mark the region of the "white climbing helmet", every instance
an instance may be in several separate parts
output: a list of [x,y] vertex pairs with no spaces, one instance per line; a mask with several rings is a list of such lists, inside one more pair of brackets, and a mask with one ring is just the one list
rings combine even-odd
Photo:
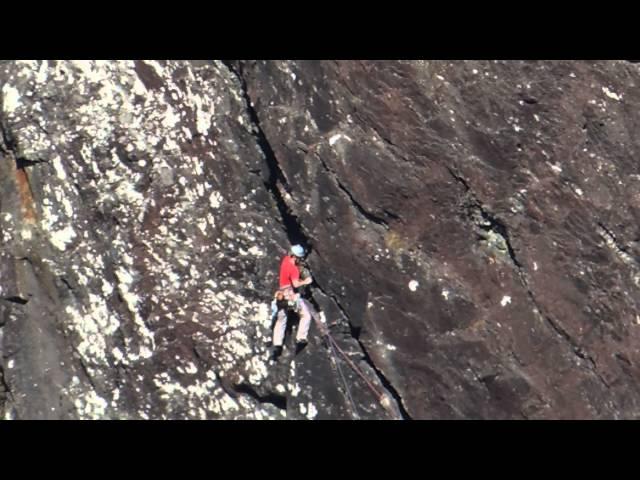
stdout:
[[298,244],[291,247],[291,253],[296,256],[301,258],[304,257],[305,252],[303,247],[300,245]]

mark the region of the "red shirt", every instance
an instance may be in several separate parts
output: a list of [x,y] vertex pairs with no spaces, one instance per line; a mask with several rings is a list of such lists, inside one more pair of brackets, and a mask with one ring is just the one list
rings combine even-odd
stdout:
[[298,268],[295,264],[295,261],[293,257],[286,255],[282,260],[280,268],[280,273],[279,282],[280,288],[284,287],[289,286],[293,287],[293,280],[300,280],[300,272]]

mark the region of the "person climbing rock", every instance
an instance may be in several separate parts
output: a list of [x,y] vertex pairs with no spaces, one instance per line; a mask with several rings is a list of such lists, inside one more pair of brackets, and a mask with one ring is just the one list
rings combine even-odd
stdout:
[[282,348],[288,319],[287,311],[291,310],[299,314],[300,320],[296,336],[296,355],[307,345],[307,337],[312,316],[310,307],[295,289],[311,284],[314,280],[310,275],[302,281],[300,277],[300,265],[305,255],[305,249],[300,245],[294,245],[291,249],[289,254],[283,257],[280,265],[279,288],[274,299],[275,304],[272,304],[272,312],[275,305],[276,320],[273,332],[273,359],[276,360],[282,352]]
[[282,353],[284,338],[287,326],[288,316],[290,312],[296,312],[302,319],[300,300],[300,296],[289,288],[277,291],[271,306],[272,310],[273,346],[273,351],[272,358],[275,362]]
[[296,289],[311,284],[313,280],[310,274],[306,279],[302,280],[300,274],[300,267],[306,254],[304,248],[300,245],[295,245],[291,247],[290,254],[284,256],[281,262],[280,267],[279,285],[281,290],[282,288],[289,287]]

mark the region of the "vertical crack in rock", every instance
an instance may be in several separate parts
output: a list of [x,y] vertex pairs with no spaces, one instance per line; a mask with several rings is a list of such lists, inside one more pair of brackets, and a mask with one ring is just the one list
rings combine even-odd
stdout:
[[366,210],[360,203],[356,201],[353,195],[342,183],[337,176],[337,175],[326,163],[318,153],[314,154],[320,161],[322,165],[329,175],[334,181],[340,190],[342,190],[358,212],[368,220],[381,226],[388,230],[389,227],[386,221],[380,217]]
[[65,277],[60,277],[61,282],[66,286],[69,291],[73,291],[74,289]]
[[446,168],[454,179],[463,185],[464,189],[471,196],[471,207],[475,208],[480,214],[484,222],[479,225],[483,230],[491,231],[501,237],[504,241],[509,256],[516,267],[519,273],[522,273],[522,265],[518,260],[512,245],[506,225],[485,209],[481,202],[477,198],[464,178],[459,175],[451,168],[448,165]]
[[[26,168],[41,163],[45,163],[42,159],[30,160],[19,156],[16,141],[11,135],[0,110],[0,130],[1,136],[0,151],[14,160],[16,168],[16,182],[24,219],[29,223],[34,223],[36,219],[36,214],[34,204],[34,195]],[[0,97],[0,104],[2,104],[1,99]]]
[[93,379],[87,366],[79,351],[71,344],[72,349],[77,355],[77,359],[81,368],[93,390],[97,393],[96,385],[94,384]]
[[21,297],[19,296],[11,296],[7,297],[3,297],[3,299],[9,302],[18,304],[23,305],[27,304],[29,300]]
[[[375,125],[370,122],[360,114],[357,110],[353,110],[352,113],[355,119],[359,121],[362,125],[366,125],[373,130],[377,137],[381,139],[384,143],[388,145],[388,150],[395,156],[407,163],[412,163],[410,159],[404,153],[401,148],[392,141],[378,129]],[[351,89],[347,87],[347,89],[354,97],[358,97]]]
[[598,230],[597,228],[598,233],[604,240],[608,247],[616,253],[624,263],[633,267],[636,268],[638,264],[637,260],[629,254],[629,249],[625,246],[620,244],[611,230],[606,227],[602,222],[597,222]]
[[596,376],[607,390],[610,386],[597,370],[597,365],[593,357],[586,352],[571,335],[549,316],[544,314],[528,282],[523,266],[517,258],[510,239],[506,225],[489,212],[483,206],[474,193],[466,180],[451,168],[447,166],[447,170],[456,181],[463,185],[465,191],[471,198],[471,206],[477,209],[485,222],[479,226],[484,229],[491,230],[503,238],[510,258],[515,268],[521,283],[525,290],[530,301],[534,308],[534,313],[542,317],[557,336],[567,343],[570,350],[580,359],[588,362],[586,367],[592,374]]
[[[373,369],[384,388],[392,396],[396,403],[403,420],[412,420],[412,418],[405,407],[401,396],[381,370],[375,365],[367,349],[352,328],[351,329],[351,336],[357,343],[362,351],[365,362]],[[318,284],[318,289],[331,299],[346,319],[351,324],[349,316],[335,295],[327,292]]]
[[[291,243],[298,243],[308,246],[309,241],[297,216],[293,214],[287,205],[283,194],[278,184],[288,193],[291,190],[281,169],[276,156],[260,124],[259,118],[253,106],[242,70],[242,63],[235,67],[231,61],[222,61],[228,70],[238,79],[249,117],[254,126],[254,135],[266,161],[269,171],[269,179],[264,185],[272,195],[277,205],[287,236]],[[361,349],[366,361],[372,368],[387,391],[396,401],[404,419],[411,419],[403,405],[399,394],[384,375],[374,364],[368,353],[358,338],[352,335]],[[315,280],[316,285],[323,293],[334,300],[347,319],[349,318],[333,296],[327,294]],[[358,205],[346,189],[342,189],[351,198],[354,205],[368,218],[366,211],[362,207],[358,208]],[[312,302],[317,305],[316,301],[311,297]],[[383,225],[387,224],[382,220]],[[380,220],[375,223],[380,224]]]
[[287,397],[283,395],[279,395],[274,393],[268,393],[264,395],[260,395],[251,385],[244,383],[233,385],[233,390],[237,393],[249,395],[261,404],[265,404],[266,403],[271,404],[280,409],[286,411],[287,407]]
[[[0,149],[3,153],[16,152],[16,146],[14,138],[10,134],[8,127],[5,122],[5,118],[2,114],[3,110],[0,107],[0,132],[1,136]],[[0,106],[3,105],[3,101],[1,91],[0,94]]]
[[94,382],[88,366],[87,365],[83,357],[79,351],[70,337],[66,329],[61,329],[62,336],[69,346],[71,350],[81,369],[87,380],[96,394],[98,394],[98,390]]
[[268,191],[272,194],[279,212],[282,218],[284,227],[289,240],[292,244],[301,243],[307,245],[307,238],[301,231],[300,223],[297,217],[286,204],[281,188],[287,193],[291,191],[285,176],[280,167],[274,152],[264,132],[261,127],[259,118],[254,108],[250,97],[248,91],[247,85],[242,73],[242,64],[235,68],[230,61],[222,61],[227,68],[239,81],[243,98],[245,101],[246,110],[254,127],[252,132],[263,155],[269,171],[269,178],[264,184]]
[[4,417],[5,410],[8,403],[13,397],[12,391],[9,385],[6,380],[3,366],[0,365],[0,414]]
[[23,170],[28,167],[29,167],[43,163],[47,163],[46,160],[40,159],[32,160],[20,157],[16,157],[15,164],[16,162],[16,168],[19,170]]
[[485,210],[479,202],[477,205],[483,218],[490,224],[486,225],[487,229],[492,231],[504,239],[507,249],[510,258],[521,274],[522,274],[522,266],[516,257],[515,252],[512,246],[506,225],[498,219]]

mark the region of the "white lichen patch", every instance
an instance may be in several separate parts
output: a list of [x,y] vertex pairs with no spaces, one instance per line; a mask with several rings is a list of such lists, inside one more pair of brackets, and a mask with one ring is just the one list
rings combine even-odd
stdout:
[[53,158],[52,163],[58,179],[64,182],[67,178],[67,176],[61,160],[60,156],[57,156]]
[[61,230],[51,232],[49,238],[51,243],[59,250],[64,251],[69,243],[71,243],[76,236],[76,233],[71,226],[67,226]]
[[215,191],[210,194],[209,199],[210,206],[212,209],[216,209],[220,207],[222,199],[222,196],[217,192]]
[[120,323],[116,315],[110,312],[104,299],[94,294],[89,294],[89,304],[79,310],[71,306],[66,306],[65,311],[70,321],[66,327],[79,336],[80,342],[77,347],[78,351],[88,365],[98,366],[107,364],[106,346],[106,338],[114,333],[118,328]]
[[190,361],[185,369],[186,373],[192,375],[198,372],[198,370],[196,366],[191,362]]
[[74,405],[79,419],[103,419],[109,403],[103,398],[97,395],[94,390],[91,390],[75,400]]
[[311,420],[315,419],[318,413],[318,412],[315,406],[310,402],[309,401],[307,408],[307,412],[306,417]]
[[120,266],[115,272],[115,275],[118,280],[118,289],[121,296],[125,302],[129,310],[133,316],[134,323],[137,327],[138,339],[140,343],[139,349],[137,353],[133,353],[129,352],[129,359],[137,361],[139,357],[144,358],[150,358],[155,348],[155,341],[153,332],[150,331],[140,316],[138,308],[139,299],[138,295],[133,292],[133,277],[131,273]]
[[329,139],[329,145],[332,146],[341,139],[343,138],[349,141],[351,141],[351,138],[341,133],[340,133],[332,135]]
[[622,95],[619,95],[612,91],[606,87],[602,87],[602,90],[606,96],[612,99],[619,101],[622,99]]
[[289,385],[291,394],[293,397],[297,397],[301,390],[300,386],[296,383],[295,385]]
[[112,350],[112,354],[116,362],[117,363],[121,363],[124,359],[125,358],[123,354],[120,349],[116,347]]
[[[174,329],[180,339],[182,325],[208,330],[201,340],[219,370],[237,374],[251,384],[259,385],[269,373],[262,339],[268,336],[269,306],[258,293],[244,293],[256,289],[250,278],[223,278],[215,268],[223,252],[231,263],[237,262],[241,248],[247,255],[244,260],[259,264],[266,254],[259,240],[272,227],[266,219],[259,228],[246,219],[242,226],[230,224],[229,217],[218,219],[211,214],[227,200],[250,214],[253,198],[234,193],[228,185],[219,185],[214,168],[220,156],[241,154],[223,126],[245,107],[239,88],[229,80],[227,67],[214,62],[207,82],[193,75],[194,70],[184,62],[144,62],[158,77],[145,86],[138,75],[134,61],[103,61],[53,62],[29,61],[10,68],[3,89],[3,110],[28,159],[45,159],[48,163],[37,210],[40,230],[58,254],[46,262],[52,273],[72,279],[79,287],[63,301],[61,323],[90,376],[110,378],[113,367],[122,364],[144,368],[129,371],[145,372],[108,398],[87,394],[90,388],[86,381],[71,393],[81,418],[117,415],[116,402],[130,403],[130,387],[143,399],[125,414],[133,418],[151,418],[159,406],[150,399],[157,394],[146,391],[149,378],[156,380],[167,407],[160,416],[171,417],[175,411],[192,418],[271,416],[283,414],[277,409],[270,413],[251,398],[232,399],[222,391],[214,372],[206,372],[200,363],[183,353],[170,372],[183,371],[176,379],[156,376],[154,356],[176,348],[154,332]],[[22,227],[6,213],[0,225],[2,239],[34,241]],[[233,241],[217,238],[216,221],[235,234]],[[42,100],[51,88],[60,93],[56,102]],[[192,147],[198,141],[209,145],[214,151],[206,153]],[[248,132],[252,124],[243,112],[238,119]],[[94,215],[102,215],[106,221],[90,224]],[[60,129],[56,119],[65,119],[66,129]],[[83,209],[85,199],[92,199],[91,209]],[[188,332],[189,338],[197,338],[198,333]]]
[[190,415],[195,418],[199,418],[207,412],[220,413],[227,411],[238,409],[238,404],[232,399],[222,392],[217,392],[215,374],[212,370],[208,370],[205,375],[205,379],[198,379],[192,384],[185,386],[178,382],[172,381],[167,372],[163,372],[155,376],[153,381],[160,393],[161,398],[168,402],[169,412],[181,405],[185,405],[194,412]]
[[17,89],[11,85],[7,83],[5,83],[2,88],[2,93],[3,103],[2,105],[3,111],[11,115],[17,110],[20,103],[20,99],[21,95]]
[[252,356],[249,360],[245,366],[245,371],[250,372],[248,379],[251,384],[258,384],[266,378],[268,374],[267,364],[257,356]]

